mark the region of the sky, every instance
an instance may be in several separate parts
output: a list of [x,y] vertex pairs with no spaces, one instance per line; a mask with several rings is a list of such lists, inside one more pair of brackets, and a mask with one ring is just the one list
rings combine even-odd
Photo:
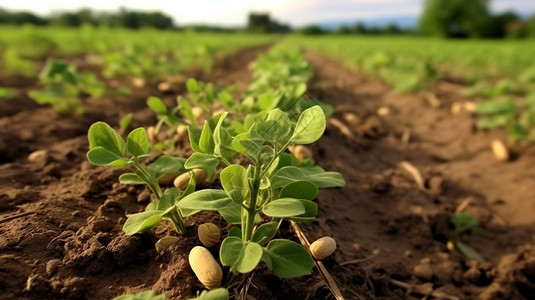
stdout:
[[[363,20],[412,16],[416,17],[421,13],[423,0],[248,0],[132,0],[128,1],[104,0],[83,1],[79,0],[1,0],[0,6],[6,9],[15,10],[25,10],[44,15],[54,11],[63,10],[75,10],[82,7],[87,7],[101,11],[113,11],[123,6],[129,9],[150,10],[157,10],[172,16],[176,24],[214,24],[226,26],[244,26],[249,12],[270,12],[272,18],[294,26],[337,20]],[[491,0],[491,8],[493,12],[502,12],[508,10],[513,10],[524,14],[535,12],[535,0]]]

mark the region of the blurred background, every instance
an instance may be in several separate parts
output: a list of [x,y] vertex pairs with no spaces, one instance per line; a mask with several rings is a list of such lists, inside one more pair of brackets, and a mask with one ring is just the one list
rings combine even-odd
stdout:
[[241,1],[234,0],[172,1],[157,0],[153,1],[64,1],[60,0],[44,1],[22,1],[4,0],[0,6],[0,24],[77,27],[87,24],[98,26],[123,27],[135,29],[146,27],[175,30],[190,29],[201,31],[297,32],[308,34],[415,34],[462,38],[518,38],[535,37],[535,0],[471,0],[343,0],[287,1],[283,0]]

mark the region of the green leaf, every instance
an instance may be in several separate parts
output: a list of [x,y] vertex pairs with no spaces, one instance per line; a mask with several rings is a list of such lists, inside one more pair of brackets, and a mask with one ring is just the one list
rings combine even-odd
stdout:
[[150,148],[148,139],[147,134],[145,129],[140,127],[140,128],[135,129],[128,135],[127,140],[127,149],[132,155],[137,157],[145,155],[150,153]]
[[214,152],[215,144],[212,131],[210,128],[209,123],[205,120],[204,126],[201,132],[201,135],[199,141],[199,147],[201,151],[200,152],[208,154],[213,154]]
[[130,235],[147,230],[156,226],[161,222],[162,218],[162,212],[157,210],[150,210],[132,215],[128,218],[123,226],[123,231],[127,234],[125,235]]
[[294,133],[291,138],[291,141],[296,144],[309,144],[314,142],[322,136],[326,126],[326,121],[324,112],[320,106],[313,106],[313,107],[306,109],[300,116],[295,127]]
[[251,138],[256,139],[260,139],[264,141],[273,142],[272,143],[287,139],[287,137],[290,133],[291,127],[285,126],[280,122],[276,120],[258,120],[252,128],[250,134]]
[[[227,289],[223,288],[219,288],[208,291],[203,291],[198,297],[189,299],[190,300],[228,300],[229,298],[229,293]],[[166,299],[161,299],[164,300]]]
[[241,222],[241,208],[242,207],[237,204],[233,203],[228,206],[224,208],[219,210],[219,212],[224,219],[230,224],[240,224]]
[[226,108],[230,108],[234,106],[234,101],[232,95],[227,91],[223,91],[219,93],[218,96],[221,101],[221,102]]
[[[136,294],[132,294],[122,295],[114,298],[113,300],[166,300],[166,299],[165,295],[158,295],[153,291],[144,291]],[[215,298],[212,300],[216,300]]]
[[221,172],[220,177],[221,183],[224,189],[231,198],[235,203],[240,204],[247,198],[250,190],[247,176],[245,168],[239,165],[230,165]]
[[294,242],[283,239],[274,239],[264,249],[264,254],[261,258],[275,274],[283,278],[288,278],[297,277],[310,274],[314,265],[314,263],[310,255],[304,247]]
[[202,131],[193,127],[189,126],[188,127],[188,135],[190,143],[191,148],[196,152],[202,153],[203,152],[200,147],[199,144],[199,142],[201,138],[201,133]]
[[129,113],[125,115],[120,119],[119,124],[120,127],[123,132],[128,128],[131,123],[133,117],[133,113]]
[[124,173],[119,176],[119,179],[120,183],[125,184],[130,184],[134,185],[141,184],[145,184],[145,180],[144,182],[139,176],[134,173]]
[[201,210],[207,210],[218,211],[223,209],[231,205],[236,204],[229,197],[226,192],[222,190],[210,189],[205,189],[193,193],[181,199],[177,204],[180,209]]
[[168,111],[167,107],[161,99],[157,97],[152,96],[148,98],[146,103],[156,114],[161,115],[166,115]]
[[240,228],[238,227],[231,227],[228,232],[228,236],[230,237],[231,236],[239,238],[241,238],[242,232]]
[[243,241],[239,238],[235,237],[228,237],[221,243],[220,254],[221,263],[225,266],[230,266],[230,270],[242,273],[246,273],[251,272],[258,264],[263,254],[262,248],[258,243]]
[[486,260],[475,250],[471,247],[461,241],[457,240],[456,242],[455,240],[455,245],[459,251],[469,258],[480,262],[486,262]]
[[124,157],[125,147],[125,142],[118,133],[105,122],[96,122],[89,128],[88,135],[89,144],[91,149],[98,147],[102,147],[110,152],[115,154],[120,157]]
[[300,200],[303,205],[305,209],[305,213],[292,217],[288,217],[288,219],[299,222],[302,222],[314,220],[316,217],[318,208],[317,204],[310,200],[298,199],[299,200]]
[[258,104],[262,110],[268,111],[269,110],[276,108],[280,100],[280,96],[277,96],[272,93],[266,93],[258,96]]
[[252,238],[252,241],[257,243],[260,245],[262,245],[266,243],[272,239],[276,234],[279,227],[279,223],[277,222],[269,222],[259,226],[255,231]]
[[148,166],[148,170],[152,177],[157,180],[166,174],[178,172],[179,173],[183,173],[187,171],[184,167],[184,163],[186,162],[186,159],[179,157],[175,157],[163,155],[155,161]]
[[476,109],[477,113],[486,115],[509,114],[513,114],[516,109],[516,104],[514,100],[508,98],[504,99],[501,99],[485,101],[478,102]]
[[286,198],[284,197],[300,199],[314,200],[318,192],[318,188],[314,184],[309,181],[296,181],[290,183],[283,188],[280,193],[280,198]]
[[298,199],[288,198],[282,198],[270,202],[262,208],[262,212],[267,216],[276,217],[282,218],[287,217],[297,216],[305,213],[305,209],[302,203]]
[[493,116],[479,119],[476,123],[476,127],[480,129],[489,129],[493,128],[506,127],[510,120],[511,120],[511,116],[507,115],[495,115],[497,116]]
[[309,181],[319,188],[338,187],[344,186],[345,182],[340,173],[334,172],[325,172],[321,167],[300,167],[288,166],[278,170],[271,176],[271,183],[274,188],[278,188],[283,187],[292,182],[299,181]]
[[171,188],[166,191],[158,201],[157,203],[156,210],[162,211],[166,212],[165,211],[174,206],[177,201],[177,198],[181,197],[180,196],[180,190],[177,188]]
[[272,120],[277,122],[279,126],[285,129],[280,132],[278,132],[278,136],[277,141],[282,144],[284,144],[288,141],[291,130],[293,125],[288,116],[288,115],[279,109],[274,109],[269,112],[267,117],[266,120],[270,121]]
[[101,146],[97,146],[88,151],[87,155],[87,159],[93,164],[98,165],[103,165],[119,167],[123,167],[128,165],[129,160],[123,157],[118,155],[114,152],[108,150]]
[[195,94],[200,92],[200,88],[198,83],[196,79],[192,78],[189,78],[186,83],[186,86],[189,93],[191,93]]
[[215,178],[216,169],[219,164],[219,158],[209,154],[193,153],[184,164],[184,167],[189,170],[194,169],[202,169],[206,171],[207,175],[207,181],[211,181]]

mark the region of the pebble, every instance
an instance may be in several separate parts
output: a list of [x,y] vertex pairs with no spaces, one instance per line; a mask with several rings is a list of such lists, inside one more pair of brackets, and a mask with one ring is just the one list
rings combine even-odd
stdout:
[[416,265],[413,270],[413,275],[418,278],[425,281],[431,281],[433,277],[433,271],[430,266],[429,264],[419,264],[421,265]]
[[59,268],[61,264],[61,260],[57,259],[53,259],[49,261],[48,261],[46,265],[46,271],[47,275],[52,276],[56,273]]
[[38,167],[43,168],[48,163],[49,159],[49,152],[46,150],[38,150],[33,152],[28,155],[28,160],[32,162],[38,166]]

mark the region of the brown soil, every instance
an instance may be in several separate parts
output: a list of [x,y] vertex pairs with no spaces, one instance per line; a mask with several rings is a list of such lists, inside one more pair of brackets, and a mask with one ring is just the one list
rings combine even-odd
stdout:
[[[310,94],[333,105],[335,122],[328,126],[325,136],[312,146],[317,162],[326,169],[342,172],[347,182],[347,187],[322,191],[318,198],[320,210],[317,222],[300,226],[311,241],[326,234],[338,241],[338,251],[323,262],[347,299],[419,299],[432,290],[463,299],[520,299],[535,294],[535,252],[533,245],[534,192],[528,189],[530,180],[534,177],[533,159],[527,151],[510,163],[500,163],[492,155],[489,144],[493,138],[502,136],[502,132],[477,132],[473,130],[473,118],[465,114],[452,116],[448,106],[462,98],[456,87],[446,83],[437,84],[432,90],[443,105],[439,108],[431,108],[421,94],[395,96],[379,81],[343,67],[336,61],[310,52],[309,57],[318,74],[311,85]],[[145,188],[120,185],[116,179],[123,170],[91,166],[85,159],[87,129],[94,122],[100,120],[116,125],[120,117],[129,112],[134,112],[133,127],[154,125],[155,116],[144,104],[148,95],[159,95],[170,104],[185,88],[176,82],[171,93],[162,94],[153,86],[133,90],[133,95],[118,103],[115,99],[85,100],[87,113],[80,117],[59,116],[50,108],[37,106],[23,95],[37,84],[33,80],[16,83],[0,78],[1,85],[20,88],[17,99],[0,103],[0,299],[110,299],[122,293],[152,289],[172,299],[184,299],[202,288],[187,264],[187,252],[199,243],[195,235],[197,224],[209,221],[225,226],[216,214],[204,213],[186,220],[188,234],[179,237],[181,241],[159,254],[154,250],[154,241],[173,232],[168,226],[161,226],[153,233],[125,237],[121,230],[126,214],[139,211],[149,199]],[[322,299],[332,297],[317,273],[299,279],[281,280],[262,267],[253,274],[249,292],[256,299]],[[481,254],[489,263],[475,263],[446,247],[447,239],[452,236],[451,217],[461,203],[487,228],[488,236],[467,235],[464,240]],[[241,51],[218,62],[210,75],[194,71],[184,74],[221,85],[236,84],[240,92],[248,85],[250,74],[247,65],[266,47]],[[426,185],[421,189],[405,170],[399,167],[401,161],[408,161],[421,172]],[[28,161],[28,155],[37,150],[45,150],[47,154],[34,161]],[[284,224],[281,233],[284,237],[296,239],[288,224]],[[375,111],[384,106],[391,110],[387,116],[379,117]],[[351,123],[343,116],[351,112],[358,117]]]

